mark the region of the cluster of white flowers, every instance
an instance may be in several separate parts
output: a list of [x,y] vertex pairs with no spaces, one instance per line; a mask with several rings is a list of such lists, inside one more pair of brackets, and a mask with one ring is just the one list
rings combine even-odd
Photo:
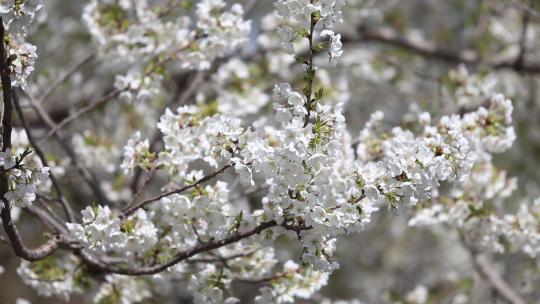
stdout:
[[67,224],[73,237],[83,243],[85,246],[94,251],[101,252],[106,252],[115,249],[126,242],[126,237],[121,230],[121,222],[119,218],[111,213],[112,212],[108,206],[98,206],[94,207],[88,207],[81,212],[82,218],[82,224],[72,223]]
[[154,154],[149,151],[150,145],[148,139],[142,140],[140,132],[136,132],[134,136],[129,140],[124,148],[124,158],[120,168],[123,169],[126,175],[133,171],[137,167],[145,168],[146,169],[150,169],[155,159]]
[[[303,37],[313,39],[310,35],[315,35],[315,28],[311,29],[311,27],[316,27],[320,37],[330,39],[327,43],[328,51],[331,60],[343,54],[340,34],[335,34],[332,28],[337,24],[342,23],[342,7],[346,4],[346,0],[319,0],[315,1],[303,0],[279,0],[275,4],[278,14],[286,19],[293,24],[293,27],[286,25],[279,27],[277,32],[281,40],[282,47],[290,54],[294,54],[295,50],[293,43],[299,38]],[[324,44],[309,46],[315,51],[319,51],[325,48]],[[299,29],[296,29],[298,23]]]
[[194,294],[194,303],[198,304],[209,303],[220,303],[229,304],[240,303],[239,299],[232,297],[227,297],[223,294],[230,288],[231,280],[231,275],[230,270],[216,267],[214,264],[207,264],[200,272],[191,276],[188,287],[190,291]]
[[28,27],[34,18],[36,14],[42,7],[42,0],[28,0],[24,1],[10,0],[5,0],[0,3],[0,12],[3,16],[3,20],[7,29],[14,33],[21,33],[26,34]]
[[[22,208],[27,207],[35,201],[38,188],[45,191],[49,189],[48,178],[49,167],[43,167],[38,157],[29,149],[26,135],[20,136],[21,132],[15,130],[12,135],[12,140],[14,141],[14,145],[12,149],[7,149],[6,152],[0,152],[0,167],[3,174],[7,175],[9,189],[4,196],[10,202],[12,206]],[[4,207],[4,203],[0,202],[0,209]]]
[[[159,235],[166,235],[160,239],[157,246],[162,255],[166,257],[176,251],[187,250],[201,242],[206,242],[213,239],[222,239],[242,228],[234,226],[240,224],[239,221],[249,221],[248,216],[239,215],[234,208],[234,207],[227,203],[229,198],[229,191],[226,183],[218,181],[214,186],[209,186],[196,188],[191,194],[187,195],[175,194],[160,200],[160,202],[152,207],[151,218],[160,222],[159,229]],[[201,172],[197,172],[201,176]]]
[[198,159],[202,159],[212,167],[217,168],[219,164],[229,161],[237,151],[245,143],[245,131],[240,125],[240,120],[229,115],[214,115],[215,109],[211,107],[207,108],[200,108],[196,106],[184,106],[177,109],[177,114],[167,109],[157,125],[162,133],[165,144],[165,150],[159,154],[159,161],[169,167],[171,175],[180,176],[186,176],[190,163]]
[[535,258],[540,254],[540,198],[536,198],[531,204],[523,203],[516,214],[506,214],[502,218],[492,215],[489,220],[493,222],[492,227],[494,227],[493,232],[498,236],[504,236],[505,240],[509,243],[511,250],[520,250],[532,257]]
[[279,0],[275,2],[277,11],[281,16],[288,18],[294,18],[300,21],[308,21],[312,13],[316,12],[320,19],[323,23],[325,28],[333,27],[336,24],[342,22],[342,10],[346,3],[346,0],[318,0],[314,1],[306,0]]
[[86,130],[82,133],[76,133],[72,138],[73,149],[77,154],[81,156],[80,159],[84,166],[89,167],[100,168],[108,172],[112,172],[117,169],[117,165],[116,161],[121,154],[118,148],[107,139],[103,138],[89,130]]
[[[243,10],[241,4],[234,4],[227,10],[225,1],[219,0],[205,0],[198,3],[195,10],[195,19],[193,23],[188,16],[179,16],[174,7],[151,5],[146,0],[124,1],[92,0],[85,8],[83,18],[96,41],[106,49],[112,49],[123,58],[133,62],[140,62],[142,58],[156,58],[181,59],[181,64],[184,68],[197,69],[206,69],[210,67],[210,63],[216,58],[224,55],[244,42],[251,29],[250,22],[243,19]],[[170,15],[175,17],[175,23],[169,20]]]
[[65,301],[69,300],[70,295],[81,291],[77,283],[79,269],[77,263],[73,259],[65,258],[60,260],[55,258],[50,257],[43,260],[31,263],[23,261],[17,269],[17,272],[24,282],[36,290],[39,295],[48,297],[53,296],[57,296],[61,298]]
[[328,273],[317,271],[312,269],[303,267],[289,260],[284,263],[282,272],[279,273],[272,281],[271,287],[263,287],[260,291],[261,294],[255,298],[255,303],[294,303],[295,298],[308,299],[316,292],[326,285],[328,278]]
[[[90,32],[98,44],[103,55],[111,55],[120,60],[116,62],[130,64],[130,68],[125,75],[116,75],[115,88],[121,91],[120,99],[128,101],[149,101],[160,95],[161,83],[166,70],[173,64],[182,68],[202,70],[210,68],[212,62],[217,58],[225,56],[244,43],[251,30],[251,22],[243,19],[243,8],[239,3],[228,7],[224,0],[206,0],[198,2],[194,9],[191,4],[178,6],[172,2],[157,4],[144,0],[131,1],[113,0],[91,0],[84,9],[83,18]],[[187,16],[190,10],[194,10],[191,18]]]
[[261,87],[253,85],[251,79],[256,76],[256,71],[253,71],[258,67],[253,67],[238,59],[234,58],[221,66],[213,78],[215,81],[217,97],[216,96],[217,110],[222,113],[229,113],[236,116],[243,116],[256,113],[269,102],[270,98]]
[[113,213],[108,206],[97,206],[93,207],[88,207],[81,212],[82,216],[82,224],[72,223],[67,224],[73,237],[86,247],[91,250],[98,253],[116,253],[132,261],[140,255],[143,255],[151,249],[157,242],[157,230],[153,223],[149,220],[147,213],[142,210],[138,210],[135,214],[123,220]]
[[42,0],[30,0],[24,1],[10,0],[0,2],[0,13],[2,14],[5,30],[9,39],[5,39],[8,58],[10,58],[10,69],[12,77],[12,86],[20,86],[24,88],[26,85],[26,80],[34,69],[34,65],[37,58],[35,46],[25,41],[28,29],[38,11],[42,8]]
[[423,304],[427,303],[429,292],[429,291],[426,286],[422,285],[417,285],[415,288],[406,295],[406,300],[411,303],[422,304]]
[[126,102],[138,101],[145,102],[151,99],[159,94],[161,86],[162,76],[158,73],[142,73],[135,69],[133,69],[128,71],[126,75],[117,75],[114,84],[115,88],[121,91],[119,98]]
[[460,108],[474,108],[481,104],[485,98],[492,94],[494,88],[497,83],[496,78],[492,75],[482,75],[471,74],[464,65],[459,65],[456,69],[450,70],[447,76],[443,80],[443,89],[450,97],[451,102]]
[[492,153],[501,153],[510,148],[515,138],[514,130],[511,124],[512,103],[499,94],[489,97],[490,104],[489,108],[480,107],[477,111],[465,114],[461,120],[460,130],[470,143],[471,150],[476,160],[467,183],[454,187],[449,194],[439,193],[437,199],[423,204],[409,222],[410,226],[425,226],[446,223],[461,230],[467,243],[479,249],[486,249],[498,252],[503,252],[508,249],[515,250],[521,250],[533,257],[537,256],[540,251],[540,241],[538,214],[538,199],[531,204],[522,204],[517,214],[506,213],[503,207],[503,200],[511,195],[517,186],[517,179],[507,176],[506,171],[497,169],[492,162]]
[[145,280],[126,276],[116,275],[107,275],[105,278],[105,282],[101,284],[99,289],[93,299],[93,303],[122,303],[124,304],[139,303],[151,297],[150,290],[148,284]]

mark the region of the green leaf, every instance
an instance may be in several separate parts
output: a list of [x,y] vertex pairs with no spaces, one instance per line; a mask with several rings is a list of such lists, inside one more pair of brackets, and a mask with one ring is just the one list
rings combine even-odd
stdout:
[[318,91],[316,92],[315,93],[315,100],[319,100],[323,98],[324,94],[324,87],[320,87]]
[[310,34],[309,35],[309,31],[305,28],[300,28],[302,29],[299,29],[295,31],[295,35],[298,37],[304,38],[308,38]]
[[307,58],[299,56],[295,56],[295,62],[301,64],[308,64]]
[[319,43],[315,43],[315,45],[313,47],[313,51],[318,52],[320,52],[328,48],[329,45],[328,42],[317,42]]

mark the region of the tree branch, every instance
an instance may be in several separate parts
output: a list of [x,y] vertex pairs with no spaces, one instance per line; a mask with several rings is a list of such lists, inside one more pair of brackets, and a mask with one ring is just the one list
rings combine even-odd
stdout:
[[511,304],[525,304],[526,302],[512,289],[494,269],[489,263],[485,256],[481,254],[478,250],[468,245],[463,232],[458,230],[459,238],[464,248],[468,251],[471,256],[474,269],[492,288],[493,290]]
[[479,275],[486,280],[495,291],[503,298],[507,301],[512,304],[524,304],[526,303],[502,278],[493,268],[489,263],[485,256],[481,255],[477,253],[473,253],[472,259],[474,268]]
[[[61,238],[58,234],[51,238],[44,244],[34,249],[30,249],[25,246],[14,222],[11,217],[11,203],[4,197],[9,189],[8,178],[6,174],[0,176],[0,199],[4,202],[4,207],[1,211],[0,215],[4,229],[12,245],[12,247],[16,255],[26,260],[31,261],[41,260],[51,254],[58,249]],[[0,17],[0,50],[0,77],[2,85],[3,101],[2,126],[2,152],[11,149],[12,115],[13,109],[11,79],[9,68],[9,64],[7,56],[7,49],[4,42],[5,38],[5,29],[3,25],[3,18]]]
[[56,81],[51,85],[48,88],[38,99],[38,103],[42,104],[46,102],[48,99],[60,85],[76,72],[93,59],[97,52],[97,50],[93,50],[93,51],[84,57],[63,75]]
[[80,109],[71,115],[67,117],[53,127],[38,143],[40,145],[49,138],[55,134],[61,129],[74,121],[82,115],[95,109],[106,102],[115,97],[119,95],[123,91],[119,89],[114,89],[100,98],[90,103],[86,106]]
[[232,164],[227,164],[218,170],[202,178],[191,184],[161,194],[149,199],[143,201],[133,206],[127,206],[122,213],[126,216],[133,214],[136,210],[170,195],[175,194],[181,193],[192,188],[196,187],[201,184],[210,180],[222,173],[232,166]]
[[[269,221],[263,222],[250,231],[236,234],[221,240],[207,242],[199,245],[191,249],[177,253],[174,257],[167,262],[163,264],[153,266],[133,268],[125,268],[107,264],[100,261],[85,251],[82,250],[78,252],[85,262],[95,269],[109,273],[113,273],[134,276],[149,275],[161,272],[177,264],[198,254],[220,248],[260,233],[269,228],[279,226],[274,219]],[[306,230],[311,228],[309,227],[299,226],[281,225],[287,229],[294,230]]]
[[373,29],[364,26],[359,27],[355,37],[348,36],[344,36],[343,43],[353,43],[358,41],[383,43],[391,46],[400,48],[417,55],[430,59],[441,61],[447,63],[457,64],[462,63],[478,66],[486,66],[495,69],[512,69],[518,72],[533,74],[540,74],[540,63],[530,63],[526,64],[517,60],[509,60],[490,62],[484,62],[474,50],[450,50],[446,48],[438,46],[432,42],[428,41],[419,41],[401,35],[393,30],[388,28],[378,29]]

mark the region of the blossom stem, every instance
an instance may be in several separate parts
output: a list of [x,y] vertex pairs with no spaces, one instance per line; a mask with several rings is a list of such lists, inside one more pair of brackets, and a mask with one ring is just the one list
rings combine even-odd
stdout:
[[[314,13],[311,13],[310,20],[310,29],[308,37],[309,43],[308,63],[307,74],[307,89],[305,95],[307,99],[306,104],[306,110],[307,112],[304,121],[304,129],[308,125],[311,112],[311,105],[313,100],[312,97],[312,89],[315,72],[313,68],[313,64],[314,50],[313,48],[314,30],[317,21]],[[310,3],[313,3],[313,0],[310,0]]]

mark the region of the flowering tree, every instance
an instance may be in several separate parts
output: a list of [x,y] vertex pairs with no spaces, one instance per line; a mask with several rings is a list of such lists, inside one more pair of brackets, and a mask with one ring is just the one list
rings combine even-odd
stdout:
[[[0,67],[2,91],[0,203],[4,249],[21,259],[16,273],[41,296],[66,301],[78,297],[97,303],[133,303],[174,300],[201,303],[290,303],[298,301],[332,302],[330,293],[319,292],[342,267],[363,293],[349,301],[401,303],[486,303],[498,298],[510,303],[529,303],[540,296],[532,286],[539,282],[540,224],[540,200],[534,183],[513,194],[520,187],[511,172],[530,179],[539,176],[538,157],[529,145],[538,139],[537,77],[540,72],[536,36],[540,14],[532,1],[449,1],[445,3],[347,0],[201,1],[96,0],[42,3],[38,0],[1,0]],[[427,275],[410,279],[404,287],[396,282],[393,266],[382,262],[373,278],[395,277],[373,286],[351,257],[399,230],[410,236],[422,230],[438,239],[421,238],[413,263],[429,265],[420,254],[427,249],[444,252]],[[439,9],[457,14],[448,21],[415,19],[419,13]],[[466,270],[448,271],[460,249],[465,254]],[[513,102],[509,99],[531,105],[520,105],[517,133],[512,123]],[[371,234],[370,243],[356,243],[350,234]],[[517,139],[524,139],[518,152],[507,153]],[[527,159],[527,169],[509,170]],[[358,132],[358,118],[367,120]]]

